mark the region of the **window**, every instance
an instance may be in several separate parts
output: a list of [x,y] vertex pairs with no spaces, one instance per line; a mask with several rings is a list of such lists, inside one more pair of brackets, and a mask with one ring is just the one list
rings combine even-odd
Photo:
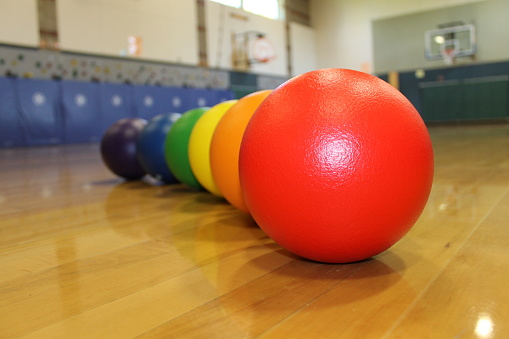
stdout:
[[267,17],[273,19],[279,19],[279,0],[243,0],[243,9],[249,12]]
[[242,0],[212,0],[212,1],[220,3],[224,5],[230,6],[232,7],[241,8],[242,6]]
[[225,5],[237,8],[241,8],[248,12],[266,17],[272,19],[278,19],[281,17],[280,12],[280,0],[211,0],[213,1]]

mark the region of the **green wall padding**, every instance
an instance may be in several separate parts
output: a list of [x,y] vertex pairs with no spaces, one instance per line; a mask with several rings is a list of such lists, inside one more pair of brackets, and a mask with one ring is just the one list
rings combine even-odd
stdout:
[[420,91],[422,106],[421,112],[422,116],[425,121],[461,121],[495,119],[503,119],[509,117],[509,98],[508,94],[509,90],[509,79],[505,79],[490,81],[471,79],[463,81],[457,81],[425,83],[421,85]]

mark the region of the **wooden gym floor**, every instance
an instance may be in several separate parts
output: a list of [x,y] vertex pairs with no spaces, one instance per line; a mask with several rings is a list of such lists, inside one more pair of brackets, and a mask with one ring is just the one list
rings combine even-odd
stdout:
[[388,251],[372,259],[358,263],[338,265],[322,264],[301,259],[282,249],[265,236],[249,217],[207,193],[193,191],[181,185],[151,186],[144,182],[120,182],[102,166],[97,145],[88,145],[0,150],[0,338],[253,338],[508,338],[509,333],[509,125],[430,127],[435,150],[436,172],[433,189],[427,207],[410,233]]

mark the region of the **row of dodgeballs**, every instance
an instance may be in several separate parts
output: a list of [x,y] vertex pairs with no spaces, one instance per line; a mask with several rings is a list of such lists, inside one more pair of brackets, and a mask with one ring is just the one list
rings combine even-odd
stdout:
[[238,100],[225,101],[212,107],[201,107],[192,109],[184,113],[164,113],[156,116],[149,121],[139,118],[125,118],[114,123],[105,133],[101,142],[101,153],[103,161],[110,170],[119,176],[132,181],[148,175],[163,183],[169,184],[179,182],[198,190],[205,190],[219,197],[223,197],[236,208],[248,212],[244,202],[241,190],[238,169],[240,147],[244,131],[252,115],[271,90],[263,90],[251,94]]
[[427,129],[415,108],[399,91],[380,79],[365,73],[342,69],[324,69],[306,73],[291,79],[276,89],[256,92],[240,99],[223,102],[211,108],[202,107],[179,113],[160,114],[149,121],[136,118],[122,119],[108,129],[100,143],[103,161],[112,172],[127,179],[137,179],[147,174],[167,183],[180,182],[197,189],[205,189],[213,194],[224,198],[236,208],[250,214],[265,233],[286,249],[305,258],[323,262],[342,263],[363,260],[387,250],[410,230],[424,209],[432,186],[434,166],[432,145]]

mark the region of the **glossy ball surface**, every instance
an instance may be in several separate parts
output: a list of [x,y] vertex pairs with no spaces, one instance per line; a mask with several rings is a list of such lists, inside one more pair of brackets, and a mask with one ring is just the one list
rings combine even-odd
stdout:
[[217,125],[225,113],[235,104],[236,100],[230,100],[216,105],[202,115],[196,123],[191,133],[189,141],[189,150],[188,148],[190,166],[196,178],[205,189],[214,195],[219,197],[223,196],[212,175],[210,159],[210,148],[213,135]]
[[140,163],[145,172],[155,178],[165,183],[174,183],[177,181],[167,166],[164,155],[164,145],[166,137],[172,125],[183,115],[179,113],[164,113],[156,116],[149,120],[147,125],[143,129],[140,134],[137,141],[137,156]]
[[136,152],[137,146],[137,139],[143,129],[147,123],[146,119],[136,118],[126,118],[118,121],[111,125],[104,134],[101,140],[100,147],[101,156],[104,163],[114,174],[129,180],[133,180],[141,178],[146,174],[138,160]]
[[366,259],[385,251],[407,233],[417,220],[426,204],[431,189],[433,177],[433,151],[429,134],[419,114],[408,100],[398,91],[385,82],[373,76],[356,71],[340,69],[324,69],[303,74],[288,81],[273,91],[259,107],[247,126],[240,151],[239,168],[240,180],[246,204],[257,223],[272,239],[291,252],[312,260],[334,263],[352,262]]
[[166,137],[164,146],[165,160],[172,174],[181,182],[193,188],[199,189],[203,189],[203,188],[194,175],[190,166],[188,151],[189,141],[192,130],[198,119],[210,108],[206,107],[198,107],[185,112],[172,126]]
[[244,201],[240,185],[238,167],[240,147],[245,128],[255,111],[264,99],[270,94],[272,90],[265,90],[252,93],[238,100],[224,115],[217,125],[210,144],[210,165],[213,177],[215,182],[225,199],[232,205],[238,209],[248,213],[248,209]]

